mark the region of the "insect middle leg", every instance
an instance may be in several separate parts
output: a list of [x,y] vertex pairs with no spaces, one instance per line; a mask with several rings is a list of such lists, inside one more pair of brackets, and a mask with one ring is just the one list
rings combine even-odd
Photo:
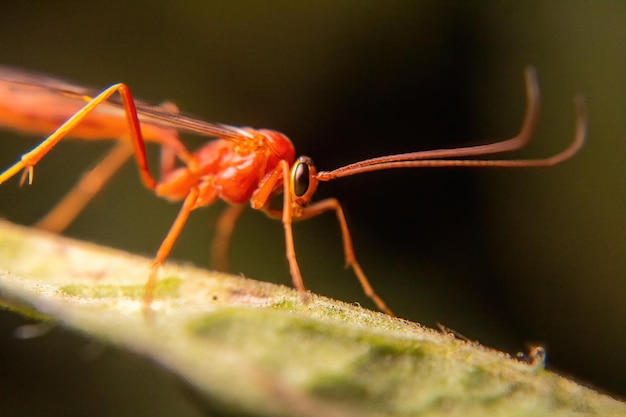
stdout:
[[[59,141],[65,137],[93,111],[115,93],[119,93],[122,99],[125,117],[129,127],[129,134],[138,168],[141,180],[147,188],[154,190],[158,184],[150,172],[148,167],[144,141],[134,100],[128,87],[122,83],[112,85],[93,98],[89,97],[84,97],[86,104],[37,146],[29,152],[22,155],[20,160],[0,174],[0,185],[21,171],[23,171],[22,180],[27,179],[29,184],[33,181],[33,168]],[[197,207],[197,200],[200,193],[197,187],[193,187],[189,191],[182,208],[162,244],[152,265],[151,272],[147,281],[143,304],[144,312],[147,312],[154,297],[154,291],[158,270],[169,254],[174,243],[187,219],[190,212]],[[188,159],[189,155],[180,143],[176,143],[177,147],[177,155],[184,159]]]
[[198,197],[201,193],[197,187],[192,187],[187,195],[179,212],[174,222],[160,246],[156,256],[151,265],[151,271],[145,286],[143,302],[142,308],[145,316],[149,318],[151,310],[151,306],[154,299],[157,279],[159,270],[169,255],[175,242],[179,236],[190,214],[197,206]]

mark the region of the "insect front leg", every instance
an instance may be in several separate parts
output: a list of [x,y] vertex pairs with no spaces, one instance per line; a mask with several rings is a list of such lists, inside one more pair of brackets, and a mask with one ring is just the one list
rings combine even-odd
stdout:
[[[297,261],[293,237],[292,223],[293,219],[293,206],[290,195],[289,188],[289,166],[286,161],[281,160],[274,170],[270,174],[264,178],[260,185],[251,198],[251,204],[254,209],[261,209],[271,217],[276,218],[280,217],[284,228],[286,248],[286,255],[289,265],[293,284],[296,289],[302,293],[306,291]],[[279,188],[281,179],[283,188],[283,205],[282,212],[278,212],[269,207],[274,192]]]
[[356,259],[354,252],[352,241],[343,210],[339,202],[333,198],[329,198],[324,200],[317,202],[303,208],[296,220],[304,220],[321,214],[328,211],[334,211],[338,220],[341,231],[345,257],[346,267],[351,267],[355,273],[366,295],[375,303],[379,310],[391,316],[395,316],[382,299],[377,295]]

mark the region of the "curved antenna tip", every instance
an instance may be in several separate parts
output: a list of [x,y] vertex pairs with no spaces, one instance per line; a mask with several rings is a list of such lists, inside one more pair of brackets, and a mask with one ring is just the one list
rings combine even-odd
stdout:
[[524,73],[527,78],[531,78],[536,79],[537,77],[537,72],[535,67],[531,65],[525,66]]
[[538,101],[540,96],[539,89],[537,72],[534,66],[527,66],[524,71],[524,75],[526,82],[527,94],[529,98],[529,101],[535,100]]
[[581,142],[584,142],[586,140],[587,132],[587,112],[585,100],[583,94],[577,93],[574,98],[575,105],[577,117],[576,116],[577,129],[578,133],[581,137]]
[[586,113],[586,106],[584,96],[582,93],[577,93],[574,97],[575,105],[577,109],[580,113]]

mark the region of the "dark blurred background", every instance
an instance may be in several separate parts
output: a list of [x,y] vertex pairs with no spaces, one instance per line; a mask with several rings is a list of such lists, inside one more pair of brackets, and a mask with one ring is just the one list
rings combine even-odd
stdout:
[[[534,143],[518,155],[532,157],[555,154],[570,142],[574,129],[573,95],[579,91],[585,94],[589,115],[589,141],[583,151],[570,161],[549,169],[415,169],[364,174],[321,184],[317,199],[336,195],[345,206],[358,258],[375,288],[399,316],[431,326],[441,323],[470,338],[514,354],[531,342],[547,346],[549,368],[619,397],[626,397],[626,307],[626,196],[624,167],[626,156],[626,3],[618,1],[521,2],[377,1],[267,2],[245,1],[97,1],[5,2],[0,8],[0,63],[65,77],[88,86],[104,86],[121,80],[131,86],[136,96],[155,102],[173,100],[182,110],[212,121],[280,130],[292,139],[299,154],[311,156],[323,171],[364,158],[400,152],[483,143],[517,134],[525,108],[523,70],[530,63],[537,68],[543,97],[540,125]],[[18,415],[73,415],[168,415],[195,412],[171,377],[126,353],[103,347],[58,329],[35,340],[17,340],[12,331],[26,321],[8,312],[0,312],[0,407]],[[180,206],[163,201],[142,187],[133,164],[128,165],[67,231],[66,235],[153,256]],[[61,144],[40,164],[34,185],[20,190],[16,179],[0,187],[0,216],[17,223],[33,224],[111,144],[69,141]],[[295,226],[297,251],[305,282],[312,291],[372,308],[351,271],[344,271],[340,234],[334,216],[329,214]],[[254,278],[290,285],[281,224],[249,209],[236,228],[231,253],[233,271]],[[193,214],[170,259],[208,266],[208,249],[221,203]],[[42,139],[0,132],[0,168],[7,166]],[[203,139],[189,138],[191,148]]]

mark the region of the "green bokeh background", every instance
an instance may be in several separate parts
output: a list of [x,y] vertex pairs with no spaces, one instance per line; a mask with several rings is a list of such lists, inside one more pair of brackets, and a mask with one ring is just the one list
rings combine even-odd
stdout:
[[[439,322],[486,344],[515,354],[531,341],[547,346],[549,367],[614,395],[626,397],[626,307],[626,175],[626,3],[621,1],[491,1],[469,2],[427,1],[260,2],[256,1],[97,1],[16,2],[0,6],[0,63],[62,76],[93,87],[124,80],[138,97],[153,101],[172,100],[184,111],[221,123],[277,129],[292,138],[298,152],[311,156],[324,171],[367,157],[413,150],[468,145],[511,136],[519,130],[525,104],[522,70],[530,63],[537,68],[543,96],[541,122],[535,142],[520,154],[528,157],[558,152],[573,137],[573,94],[584,92],[589,112],[589,142],[576,158],[555,168],[522,170],[420,169],[371,173],[322,184],[317,198],[336,196],[344,203],[359,259],[376,289],[400,316],[432,326]],[[42,338],[28,341],[14,339],[13,330],[24,321],[9,313],[0,313],[0,406],[18,416],[33,413],[111,415],[195,413],[170,377],[127,354],[100,347],[56,329]],[[140,185],[134,166],[129,164],[65,234],[152,256],[180,206],[158,199]],[[15,181],[0,186],[0,217],[28,225],[43,215],[110,144],[69,142],[60,144],[37,168],[35,185],[21,190]],[[297,251],[306,284],[315,292],[371,307],[350,270],[344,272],[340,236],[334,217],[328,214],[295,227]],[[290,285],[281,225],[250,209],[238,224],[231,252],[234,273]],[[170,258],[208,266],[208,247],[221,204],[194,213]],[[6,167],[39,139],[0,132],[0,167]],[[188,138],[191,148],[203,140]]]

